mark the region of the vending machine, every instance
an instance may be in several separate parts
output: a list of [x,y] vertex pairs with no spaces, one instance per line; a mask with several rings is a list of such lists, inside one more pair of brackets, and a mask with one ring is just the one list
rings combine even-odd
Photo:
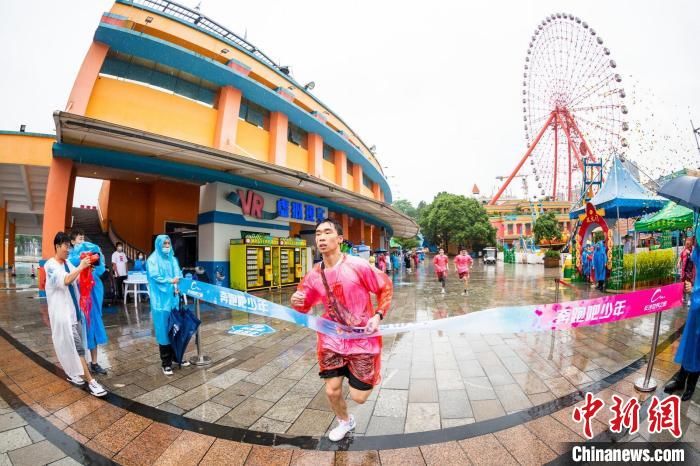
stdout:
[[279,266],[279,239],[274,237],[259,236],[261,237],[248,237],[244,239],[235,239],[230,241],[230,265],[231,287],[242,291],[246,291],[276,287],[280,287]]
[[294,284],[300,282],[306,272],[306,241],[302,239],[292,238],[284,238],[280,240],[280,248],[281,260],[280,264],[281,286]]

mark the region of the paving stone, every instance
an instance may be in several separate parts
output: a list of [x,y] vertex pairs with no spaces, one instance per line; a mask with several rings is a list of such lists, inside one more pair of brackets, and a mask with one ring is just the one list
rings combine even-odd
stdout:
[[494,433],[498,440],[508,451],[512,457],[517,458],[518,462],[524,465],[531,465],[544,464],[554,460],[558,455],[523,426],[521,425]]
[[488,377],[471,377],[464,379],[464,383],[468,396],[470,400],[482,400],[497,399],[496,392],[495,392]]
[[430,445],[424,445],[419,447],[424,459],[429,466],[434,465],[460,465],[469,464],[469,461],[466,455],[456,442],[453,441]]
[[26,421],[18,414],[16,412],[12,412],[0,416],[0,432],[10,430],[27,425]]
[[256,421],[250,428],[251,431],[256,431],[274,433],[285,433],[293,425],[289,422],[285,422],[265,417],[262,417]]
[[441,428],[443,429],[471,424],[475,422],[475,418],[467,418],[447,419],[443,418],[441,421]]
[[291,394],[287,394],[282,398],[269,410],[265,413],[265,417],[281,421],[290,423],[294,422],[311,400],[311,397],[302,397]]
[[142,403],[149,406],[156,406],[172,399],[184,393],[184,391],[170,385],[166,385],[146,393],[135,398],[135,401]]
[[408,400],[408,390],[400,390],[382,389],[379,393],[376,404],[375,405],[374,416],[380,416],[400,418],[405,418]]
[[297,380],[280,378],[279,377],[272,380],[254,393],[252,396],[256,398],[262,399],[267,401],[276,402],[286,394],[297,382]]
[[224,416],[217,421],[218,424],[240,427],[249,427],[254,423],[266,412],[272,407],[273,403],[263,400],[253,398],[249,398],[241,403]]
[[472,417],[472,411],[466,391],[462,390],[439,390],[440,417],[448,419],[453,418],[467,418]]
[[428,402],[439,402],[437,386],[435,379],[416,379],[411,381],[409,389],[409,403]]
[[32,440],[23,427],[19,427],[14,429],[8,430],[0,433],[0,453],[4,453],[8,451],[13,450],[32,444]]
[[406,433],[440,429],[441,425],[440,420],[440,407],[439,403],[409,403],[407,411],[405,429]]
[[485,376],[485,373],[482,368],[478,360],[474,359],[475,360],[461,360],[458,364],[460,372],[463,378],[480,377]]
[[458,441],[459,445],[467,455],[472,464],[479,465],[506,466],[507,465],[517,466],[519,464],[502,444],[491,434],[484,435]]
[[451,370],[440,370],[436,369],[436,376],[437,384],[440,390],[453,390],[464,389],[461,375],[459,371],[455,369]]
[[45,439],[43,435],[30,425],[26,425],[24,428],[27,433],[34,444],[40,441]]
[[[309,409],[305,409],[287,432],[289,435],[312,435],[321,436],[325,434],[334,418],[334,414],[331,412]],[[355,415],[356,421],[357,423],[357,415]]]
[[222,389],[208,384],[202,384],[170,400],[170,403],[186,411],[191,410],[203,403],[211,399],[221,392],[222,392]]
[[13,466],[32,466],[51,463],[60,459],[66,456],[59,448],[51,443],[47,439],[43,441],[33,444],[8,452],[9,458]]
[[502,416],[506,414],[498,400],[479,400],[475,401],[471,401],[471,406],[473,410],[473,416],[477,422],[495,418]]
[[208,422],[215,422],[232,410],[230,407],[216,403],[212,401],[208,401],[187,412],[184,416],[189,418],[196,419]]
[[240,369],[233,368],[228,370],[222,374],[208,381],[209,385],[223,389],[226,389],[250,375],[250,372],[240,370]]
[[410,371],[407,369],[388,369],[386,376],[382,378],[381,387],[384,389],[402,389],[404,390],[409,388],[409,381]]
[[405,423],[405,418],[371,416],[366,432],[366,436],[380,435],[399,434],[404,433]]

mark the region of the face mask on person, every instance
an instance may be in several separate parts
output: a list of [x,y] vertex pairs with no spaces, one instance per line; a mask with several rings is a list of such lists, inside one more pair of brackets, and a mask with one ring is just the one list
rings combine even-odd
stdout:
[[164,254],[169,254],[171,250],[171,247],[167,246],[163,247],[161,249]]
[[117,248],[118,252],[122,252],[123,251],[123,247],[121,246],[120,246]]

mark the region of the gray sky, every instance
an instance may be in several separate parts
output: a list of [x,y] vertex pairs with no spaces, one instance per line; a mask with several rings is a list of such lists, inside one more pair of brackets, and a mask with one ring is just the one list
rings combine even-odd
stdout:
[[[509,174],[525,150],[521,104],[523,64],[530,38],[539,21],[554,12],[570,12],[589,22],[610,49],[634,102],[630,102],[630,153],[652,175],[690,164],[698,166],[698,156],[688,120],[692,116],[700,127],[700,68],[697,57],[697,21],[700,16],[700,3],[691,1],[549,1],[471,2],[354,1],[348,2],[268,0],[262,3],[202,0],[201,13],[243,35],[274,59],[291,66],[294,77],[301,82],[315,80],[314,94],[345,120],[369,145],[375,144],[396,198],[428,201],[441,190],[467,194],[475,182],[487,194],[497,187],[495,176]],[[4,64],[0,79],[0,129],[17,129],[24,122],[30,131],[53,132],[52,111],[62,109],[102,12],[110,9],[111,1],[0,0],[0,62]],[[199,1],[181,0],[184,5],[195,6]]]

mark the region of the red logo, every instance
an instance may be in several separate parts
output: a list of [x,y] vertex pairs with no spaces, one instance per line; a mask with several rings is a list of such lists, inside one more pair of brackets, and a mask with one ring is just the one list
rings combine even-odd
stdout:
[[261,195],[251,190],[243,191],[245,190],[239,189],[237,191],[240,201],[240,206],[244,215],[262,219],[263,215],[264,200]]

